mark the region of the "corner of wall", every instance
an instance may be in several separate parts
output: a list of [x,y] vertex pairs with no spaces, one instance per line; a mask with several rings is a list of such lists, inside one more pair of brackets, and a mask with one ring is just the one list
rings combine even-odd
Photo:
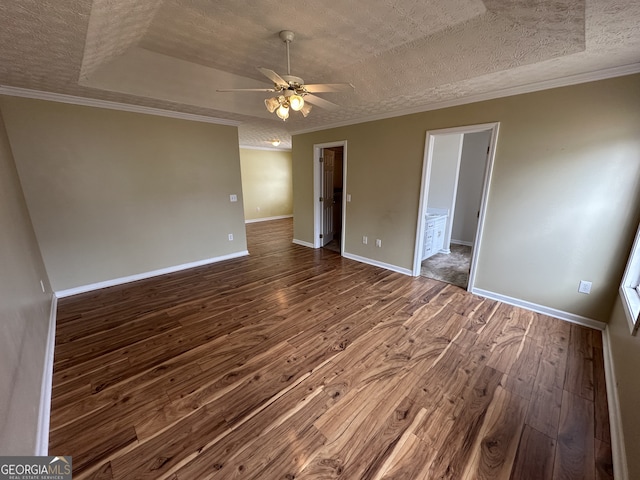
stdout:
[[39,411],[38,426],[35,450],[35,455],[44,456],[48,456],[48,448],[50,425],[50,417],[52,390],[54,359],[57,307],[57,296],[52,294],[48,333],[43,369],[43,373]]
[[620,413],[620,402],[619,402],[614,362],[612,354],[611,339],[608,324],[603,332],[603,351],[606,387],[611,433],[611,444],[613,465],[615,477],[620,480],[626,480],[629,478],[626,453],[623,434],[623,425]]

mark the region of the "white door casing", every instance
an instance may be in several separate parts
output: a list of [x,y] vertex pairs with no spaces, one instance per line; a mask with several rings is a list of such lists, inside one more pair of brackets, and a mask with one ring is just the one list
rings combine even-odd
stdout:
[[476,235],[472,247],[471,269],[469,277],[468,291],[473,291],[476,274],[477,261],[481,245],[487,206],[499,129],[499,122],[485,124],[451,128],[432,131],[427,131],[426,135],[423,168],[421,191],[417,223],[413,276],[419,276],[423,241],[424,217],[427,210],[427,202],[435,135],[460,133],[464,134],[485,131],[491,131],[490,147],[484,174],[482,195]]

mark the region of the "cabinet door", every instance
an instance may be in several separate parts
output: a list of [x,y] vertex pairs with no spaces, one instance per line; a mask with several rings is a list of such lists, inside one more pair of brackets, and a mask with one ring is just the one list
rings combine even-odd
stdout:
[[437,222],[434,229],[433,241],[434,251],[439,252],[444,246],[444,238],[446,223],[446,218],[444,218]]
[[423,260],[434,254],[433,245],[433,241],[435,228],[433,222],[429,222],[425,231],[424,236],[423,243],[422,260]]

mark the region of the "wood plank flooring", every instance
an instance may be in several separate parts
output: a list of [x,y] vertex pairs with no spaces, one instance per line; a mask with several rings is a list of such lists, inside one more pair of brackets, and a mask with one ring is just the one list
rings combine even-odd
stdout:
[[72,455],[75,479],[382,479],[612,479],[610,437],[600,332],[475,296],[455,286],[424,278],[413,278],[345,259],[333,252],[292,245],[291,219],[247,225],[250,256],[59,300],[49,454]]

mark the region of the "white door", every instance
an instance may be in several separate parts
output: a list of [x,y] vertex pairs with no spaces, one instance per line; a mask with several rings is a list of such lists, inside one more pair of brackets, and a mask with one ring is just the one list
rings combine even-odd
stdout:
[[334,236],[333,225],[334,195],[334,169],[335,151],[324,149],[321,160],[322,164],[322,216],[322,234],[321,245],[323,246],[332,241]]

